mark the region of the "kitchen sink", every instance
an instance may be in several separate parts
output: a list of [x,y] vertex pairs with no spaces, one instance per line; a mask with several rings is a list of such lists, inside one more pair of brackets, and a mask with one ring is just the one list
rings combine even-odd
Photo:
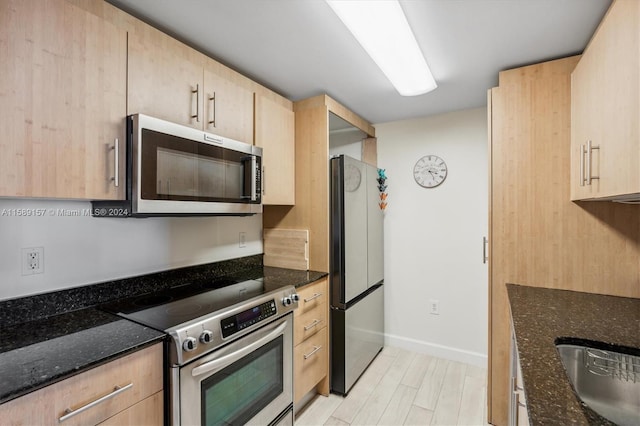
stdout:
[[577,344],[566,344],[559,341],[556,346],[563,364],[574,390],[582,402],[601,416],[619,425],[640,425],[640,354],[635,355],[628,353],[627,348],[605,349],[606,345],[596,343],[588,346]]

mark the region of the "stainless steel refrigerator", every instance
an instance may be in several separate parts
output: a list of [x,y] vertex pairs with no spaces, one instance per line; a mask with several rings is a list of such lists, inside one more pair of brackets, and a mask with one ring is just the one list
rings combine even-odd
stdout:
[[330,217],[331,235],[330,278],[331,300],[331,390],[336,393],[347,394],[353,385],[384,346],[384,303],[383,234],[383,213],[379,206],[378,172],[377,168],[347,156],[341,155],[330,160],[331,178],[331,213]]

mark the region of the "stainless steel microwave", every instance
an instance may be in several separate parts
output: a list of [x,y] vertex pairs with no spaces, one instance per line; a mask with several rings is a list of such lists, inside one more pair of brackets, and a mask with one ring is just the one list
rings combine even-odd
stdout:
[[93,201],[91,215],[101,217],[132,216],[136,217],[159,216],[238,215],[251,215],[262,212],[261,197],[261,167],[262,149],[249,144],[141,114],[127,116],[127,201]]

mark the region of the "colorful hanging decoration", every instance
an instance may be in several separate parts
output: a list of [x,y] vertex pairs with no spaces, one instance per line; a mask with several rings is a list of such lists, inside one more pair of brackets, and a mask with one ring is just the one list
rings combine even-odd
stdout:
[[379,192],[380,192],[379,196],[380,200],[379,205],[380,209],[384,211],[387,207],[387,203],[386,201],[388,194],[386,191],[387,187],[386,183],[387,177],[384,169],[378,169],[378,177],[377,179]]

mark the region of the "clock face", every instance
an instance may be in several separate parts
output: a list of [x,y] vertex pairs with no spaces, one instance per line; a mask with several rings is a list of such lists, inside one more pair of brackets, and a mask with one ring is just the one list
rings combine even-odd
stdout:
[[359,169],[355,166],[351,164],[346,164],[344,171],[344,190],[351,192],[357,190],[360,185],[361,181],[361,173]]
[[440,157],[433,155],[427,155],[417,161],[414,167],[414,180],[421,186],[427,188],[434,188],[441,184],[445,179],[447,175],[447,167],[445,162]]

